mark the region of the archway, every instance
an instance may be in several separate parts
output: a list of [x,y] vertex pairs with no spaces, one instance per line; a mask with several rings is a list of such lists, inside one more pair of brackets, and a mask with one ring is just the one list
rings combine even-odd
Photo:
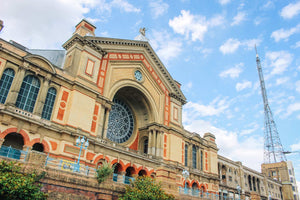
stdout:
[[5,136],[4,141],[1,147],[0,151],[0,155],[16,159],[20,159],[21,155],[21,151],[23,148],[24,144],[24,140],[22,135],[18,133],[10,133]]
[[109,116],[107,132],[106,137],[110,140],[117,143],[129,144],[132,143],[137,136],[138,128],[146,126],[150,122],[154,120],[153,114],[150,102],[145,95],[138,89],[134,87],[127,86],[122,88],[121,88],[114,94],[113,99],[113,105],[110,111]]
[[113,181],[117,182],[118,180],[118,176],[122,174],[123,170],[123,168],[121,164],[120,163],[116,163],[112,166],[114,167],[113,180]]
[[132,180],[134,180],[133,176],[135,173],[135,169],[132,167],[128,167],[126,170],[125,178],[124,183],[126,184],[130,184],[130,180],[134,181]]
[[32,150],[34,150],[40,152],[44,152],[44,147],[42,143],[35,143],[32,148]]
[[138,176],[147,176],[147,172],[146,171],[142,169],[142,170],[139,171]]
[[198,196],[199,194],[198,186],[197,183],[194,182],[192,185],[192,195],[194,196]]

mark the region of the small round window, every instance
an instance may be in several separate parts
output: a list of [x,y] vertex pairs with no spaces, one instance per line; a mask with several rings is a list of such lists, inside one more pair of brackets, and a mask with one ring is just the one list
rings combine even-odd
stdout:
[[118,143],[122,143],[127,141],[131,136],[133,132],[134,128],[134,119],[133,114],[131,110],[127,104],[121,100],[116,98],[113,100],[114,104],[111,109],[109,116],[108,128],[107,131],[107,138],[114,142]]
[[143,77],[141,71],[137,70],[136,70],[134,74],[135,77],[137,81],[142,81]]

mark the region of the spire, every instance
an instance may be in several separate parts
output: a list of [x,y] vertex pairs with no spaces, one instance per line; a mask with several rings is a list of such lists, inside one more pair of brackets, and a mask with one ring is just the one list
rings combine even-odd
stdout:
[[272,112],[269,106],[264,79],[261,65],[259,57],[257,51],[256,46],[255,44],[256,58],[257,68],[259,76],[261,89],[264,105],[264,115],[265,113],[264,122],[264,163],[274,163],[284,161],[286,161],[286,157],[285,157],[283,149],[277,129],[275,121],[274,121]]

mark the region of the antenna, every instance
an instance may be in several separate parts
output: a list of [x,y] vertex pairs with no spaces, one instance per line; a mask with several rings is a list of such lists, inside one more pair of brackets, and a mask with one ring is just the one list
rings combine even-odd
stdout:
[[256,45],[255,44],[256,58],[257,68],[260,81],[261,91],[263,99],[264,107],[264,159],[264,163],[274,163],[284,161],[286,161],[286,159],[280,139],[277,129],[275,121],[274,121],[272,112],[269,106],[266,90],[265,85],[262,69],[259,57],[257,51]]

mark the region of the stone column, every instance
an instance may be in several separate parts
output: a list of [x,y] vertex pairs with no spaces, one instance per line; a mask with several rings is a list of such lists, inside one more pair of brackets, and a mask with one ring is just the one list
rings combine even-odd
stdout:
[[106,108],[101,104],[99,116],[100,120],[99,118],[98,128],[97,137],[103,139],[103,130],[104,132],[103,128],[105,123],[106,115],[105,117],[106,113],[105,110]]
[[36,108],[34,112],[35,115],[41,116],[45,102],[48,90],[49,82],[51,78],[51,75],[47,75],[44,80],[43,84],[41,84],[40,91],[40,93],[38,97],[37,102]]
[[153,138],[152,134],[153,136],[152,130],[149,130],[148,133],[149,134],[148,137],[148,154],[151,155],[152,155],[152,136]]
[[103,139],[107,139],[107,132],[109,117],[109,113],[110,109],[107,108],[105,113],[106,113],[105,119],[104,130],[103,135]]
[[152,143],[153,143],[152,148],[152,155],[156,155],[156,134],[157,132],[154,128],[153,132],[153,136]]
[[162,130],[160,133],[160,139],[161,137],[160,144],[160,155],[163,159],[164,145],[164,133]]
[[28,63],[24,63],[23,66],[19,66],[19,69],[15,76],[13,81],[12,84],[10,91],[8,94],[6,101],[6,104],[10,106],[14,106],[16,102],[18,96],[19,90],[20,92],[21,85],[25,76],[25,73],[28,66]]

